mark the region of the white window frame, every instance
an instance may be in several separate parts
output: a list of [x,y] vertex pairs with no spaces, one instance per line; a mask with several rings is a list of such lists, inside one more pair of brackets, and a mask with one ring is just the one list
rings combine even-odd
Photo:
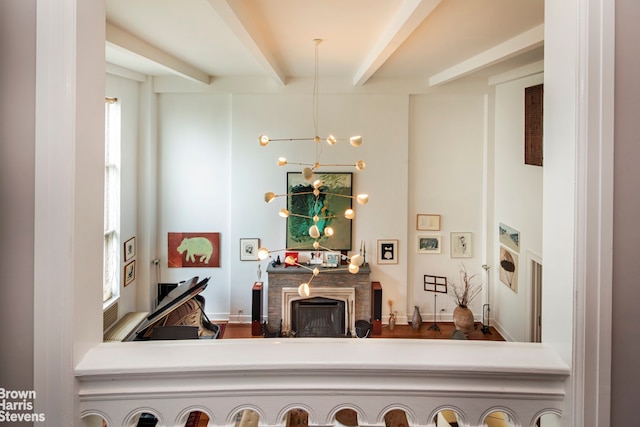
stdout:
[[121,258],[119,233],[120,225],[120,180],[121,126],[121,111],[120,104],[116,98],[105,98],[105,168],[104,197],[104,242],[103,265],[103,304],[105,308],[119,297],[120,283]]

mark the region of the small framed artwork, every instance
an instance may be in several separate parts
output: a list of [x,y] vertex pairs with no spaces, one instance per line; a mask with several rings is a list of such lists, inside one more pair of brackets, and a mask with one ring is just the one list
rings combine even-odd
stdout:
[[299,254],[299,252],[285,252],[285,262],[284,260],[285,267],[296,266],[298,266]]
[[518,293],[518,255],[510,250],[507,247],[500,245],[500,263],[499,280],[509,287],[513,292]]
[[124,243],[124,261],[128,261],[133,258],[136,254],[136,244],[135,237],[132,237]]
[[439,231],[441,227],[441,216],[438,214],[418,214],[417,217],[417,227],[416,225],[417,230],[428,231]]
[[315,265],[319,265],[323,264],[324,260],[323,252],[321,251],[311,251],[310,254],[309,264]]
[[519,252],[520,246],[520,232],[507,225],[500,223],[499,226],[499,241],[504,245],[515,252]]
[[468,258],[472,257],[472,233],[468,232],[452,232],[450,236],[451,258]]
[[398,239],[392,239],[390,240],[377,240],[377,260],[378,264],[398,264]]
[[260,243],[259,239],[255,238],[240,238],[240,261],[253,261],[258,260],[258,251]]
[[124,270],[124,285],[125,287],[130,284],[135,280],[135,278],[136,270],[135,272],[136,261],[134,260],[125,265]]
[[424,275],[424,291],[443,293],[447,293],[447,278],[442,276]]
[[340,260],[341,254],[338,252],[333,252],[327,251],[326,254],[326,266],[329,267],[338,267]]
[[419,235],[417,238],[417,253],[441,253],[441,236],[433,236]]

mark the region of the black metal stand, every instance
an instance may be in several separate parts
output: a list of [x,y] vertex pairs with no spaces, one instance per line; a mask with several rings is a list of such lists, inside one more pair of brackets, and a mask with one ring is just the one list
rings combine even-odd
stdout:
[[490,309],[490,305],[488,304],[484,304],[483,307],[483,319],[482,321],[483,325],[481,331],[482,329],[483,334],[493,334],[490,330],[489,321]]
[[482,330],[483,334],[491,334],[489,322],[490,316],[490,292],[489,292],[491,285],[489,272],[490,266],[485,264],[481,266],[485,270],[487,278],[487,303],[483,305],[483,312],[482,325],[483,323]]
[[440,333],[442,332],[437,324],[437,295],[438,294],[434,293],[434,323],[427,329],[430,330],[434,330]]

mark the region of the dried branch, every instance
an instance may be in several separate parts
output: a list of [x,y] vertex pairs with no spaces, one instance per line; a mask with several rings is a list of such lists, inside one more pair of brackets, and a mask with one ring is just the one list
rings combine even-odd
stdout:
[[465,266],[461,263],[460,270],[460,283],[456,284],[453,280],[451,283],[452,296],[458,306],[465,308],[481,293],[482,287],[482,283],[472,283],[472,280],[478,275],[476,274],[469,276]]

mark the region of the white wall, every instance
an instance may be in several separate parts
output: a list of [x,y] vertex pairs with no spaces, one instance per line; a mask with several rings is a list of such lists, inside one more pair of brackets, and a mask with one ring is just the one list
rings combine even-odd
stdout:
[[[231,112],[229,108],[230,97],[226,95],[196,94],[163,94],[159,96],[158,112],[159,176],[157,213],[158,217],[158,251],[161,262],[161,282],[172,283],[188,279],[196,274],[199,278],[212,277],[203,295],[206,300],[206,312],[214,319],[225,319],[228,315],[230,282],[230,207],[231,193],[230,128]],[[220,268],[167,268],[167,232],[220,232]]]
[[[492,231],[496,243],[492,250],[492,257],[495,261],[492,270],[492,316],[501,332],[510,339],[516,341],[528,341],[530,337],[529,329],[530,325],[531,284],[528,275],[528,266],[532,259],[542,259],[542,181],[543,167],[524,164],[524,92],[526,87],[543,83],[543,78],[541,74],[497,85],[495,89],[494,194],[494,217]],[[517,268],[517,293],[500,280],[500,247],[498,229],[500,222],[515,229],[520,233],[520,251],[512,251],[518,257]]]
[[[470,275],[477,274],[473,283],[484,283],[483,265],[484,243],[482,234],[483,200],[486,196],[483,191],[483,161],[484,137],[486,132],[485,115],[485,94],[481,90],[468,93],[442,93],[413,96],[411,106],[411,131],[409,189],[409,222],[407,230],[410,271],[411,295],[409,304],[418,306],[425,321],[432,321],[434,293],[424,291],[424,275],[446,276],[449,282],[460,284],[459,270],[463,264]],[[451,258],[450,232],[472,232],[472,258]],[[441,254],[417,254],[417,239],[419,235],[442,236]],[[441,214],[441,231],[416,231],[416,214]],[[438,294],[436,303],[439,320],[451,321],[451,315],[456,304],[449,295]],[[480,295],[470,306],[477,320],[481,320],[483,299]]]

